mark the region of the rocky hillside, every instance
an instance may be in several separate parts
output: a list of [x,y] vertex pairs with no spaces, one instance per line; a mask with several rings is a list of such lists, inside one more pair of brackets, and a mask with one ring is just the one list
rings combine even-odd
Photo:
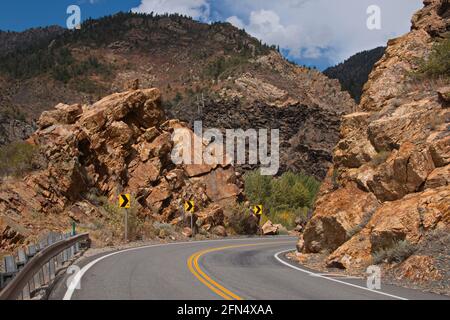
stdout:
[[[166,120],[161,104],[161,95],[158,89],[130,90],[108,96],[91,105],[59,104],[52,110],[43,113],[38,122],[39,128],[27,141],[39,148],[38,154],[43,158],[41,169],[32,172],[22,179],[6,178],[1,181],[0,196],[0,249],[8,250],[33,240],[49,231],[63,231],[69,229],[72,222],[76,221],[79,231],[88,231],[96,243],[109,244],[123,240],[123,212],[117,209],[118,194],[127,193],[133,196],[130,213],[130,240],[157,237],[164,238],[191,234],[189,214],[183,215],[184,200],[195,200],[196,212],[194,216],[195,232],[204,235],[226,236],[228,232],[233,232],[233,220],[241,221],[246,217],[235,217],[229,210],[241,196],[242,184],[232,166],[221,166],[195,165],[177,166],[172,163],[170,155],[174,146],[171,134],[175,128],[186,128],[179,120]],[[256,232],[250,221],[244,221],[248,233]]]
[[23,32],[0,31],[0,42],[2,45],[0,48],[0,57],[10,53],[15,52],[18,50],[25,50],[31,46],[36,45],[41,43],[47,45],[54,39],[58,36],[64,33],[64,28],[57,26],[52,26],[44,28],[35,28],[29,29]]
[[[314,216],[308,224],[298,246],[303,260],[317,253],[326,254],[325,264],[329,267],[341,268],[353,273],[363,272],[368,265],[375,264],[383,265],[386,275],[393,274],[395,280],[428,288],[430,283],[435,290],[450,293],[449,251],[450,211],[450,114],[448,109],[450,100],[449,74],[442,74],[439,78],[421,77],[414,75],[423,63],[432,56],[440,42],[447,38],[450,30],[450,6],[447,0],[426,0],[423,8],[413,16],[411,32],[401,37],[391,40],[383,57],[376,65],[365,86],[358,112],[345,116],[341,128],[341,138],[334,151],[334,164],[327,177],[315,206]],[[449,62],[441,60],[442,65]]]
[[[356,106],[349,95],[341,91],[337,80],[330,80],[321,73],[296,66],[288,62],[273,48],[267,46],[227,23],[203,24],[178,15],[162,16],[127,14],[122,13],[109,17],[85,22],[80,30],[67,31],[46,42],[33,43],[26,47],[21,46],[4,54],[0,60],[0,110],[2,127],[0,143],[5,143],[27,135],[29,128],[42,112],[62,101],[67,104],[82,103],[90,104],[105,95],[123,90],[128,82],[139,79],[142,87],[159,87],[164,97],[163,105],[167,115],[191,123],[195,120],[204,119],[207,126],[234,127],[255,127],[288,123],[282,133],[282,157],[286,159],[282,168],[303,170],[322,179],[331,163],[331,147],[337,143],[340,117],[351,112]],[[241,115],[250,109],[256,110],[254,114],[240,122],[228,117],[217,122],[218,110],[231,106],[235,109],[228,112]],[[277,111],[277,120],[265,108]],[[295,158],[288,155],[292,152],[299,156]]]
[[333,67],[328,68],[324,72],[325,75],[332,79],[338,79],[343,89],[344,90],[350,93],[357,103],[359,103],[363,92],[363,88],[375,64],[381,59],[385,52],[386,48],[384,47],[379,47],[374,49],[358,53],[339,64]]
[[0,113],[0,146],[9,144],[14,141],[18,141],[27,139],[35,130],[35,125],[34,121],[28,122],[24,120],[21,116],[11,115],[7,113]]
[[288,170],[298,172],[304,172],[321,180],[324,178],[332,160],[332,148],[339,138],[339,130],[340,120],[342,116],[351,112],[356,106],[348,94],[340,90],[338,81],[329,79],[319,72],[298,67],[285,60],[279,53],[273,51],[268,54],[255,59],[251,59],[246,67],[245,72],[237,71],[223,80],[219,80],[213,87],[215,94],[204,99],[194,100],[194,108],[183,102],[171,108],[170,112],[174,117],[179,118],[191,123],[195,120],[203,120],[206,127],[223,128],[262,129],[280,129],[280,158],[281,168],[280,173]]
[[[10,100],[11,94],[17,90],[20,83],[16,77],[12,77],[4,72],[0,74],[0,86],[2,93],[0,96],[0,146],[8,144],[14,141],[18,141],[26,139],[32,134],[36,127],[35,120],[39,113],[33,113],[33,115],[28,115],[34,109],[26,107],[22,110],[19,104]],[[51,27],[29,29],[23,32],[0,31],[0,58],[14,57],[19,52],[25,52],[31,48],[46,47],[56,38],[64,33],[66,30],[58,26],[49,26]]]

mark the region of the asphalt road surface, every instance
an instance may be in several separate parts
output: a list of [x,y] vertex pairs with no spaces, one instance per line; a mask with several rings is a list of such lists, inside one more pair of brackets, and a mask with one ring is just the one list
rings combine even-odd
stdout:
[[[326,299],[351,300],[380,299],[442,299],[446,297],[383,284],[380,290],[368,290],[365,279],[349,278],[331,274],[321,274],[289,261],[284,256],[283,251],[294,250],[297,239],[292,237],[273,237],[192,242],[150,246],[119,251],[85,259],[77,276],[72,279],[72,286],[67,287],[65,278],[58,282],[49,299],[96,300],[213,300],[221,299],[228,300],[317,300]],[[74,287],[79,282],[79,289]]]

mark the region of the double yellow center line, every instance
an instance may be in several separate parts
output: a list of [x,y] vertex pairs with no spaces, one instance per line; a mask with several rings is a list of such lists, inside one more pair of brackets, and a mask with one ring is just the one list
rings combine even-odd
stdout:
[[277,245],[290,243],[292,242],[275,242],[267,243],[266,243],[226,246],[210,249],[205,250],[197,252],[190,256],[187,261],[187,265],[191,273],[202,283],[212,291],[218,295],[226,300],[243,300],[243,298],[239,296],[215,281],[210,277],[200,268],[199,263],[199,259],[204,255],[209,253],[214,252],[230,249],[246,247],[252,246],[269,245],[267,244]]

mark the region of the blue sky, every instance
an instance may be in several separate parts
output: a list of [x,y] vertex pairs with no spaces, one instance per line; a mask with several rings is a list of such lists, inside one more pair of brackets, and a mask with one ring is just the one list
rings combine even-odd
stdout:
[[[40,0],[0,1],[0,30],[20,31],[33,27],[52,25],[66,26],[67,10],[68,5],[78,5],[81,9],[81,20],[91,17],[95,18],[121,11],[152,12],[158,13],[175,12],[186,14],[202,22],[227,21],[269,44],[279,45],[286,57],[300,64],[314,65],[322,69],[342,61],[355,53],[385,44],[387,40],[408,32],[412,14],[423,5],[421,0],[263,0]],[[366,10],[372,5],[376,5],[380,10],[380,29],[368,30],[366,22],[370,15]]]

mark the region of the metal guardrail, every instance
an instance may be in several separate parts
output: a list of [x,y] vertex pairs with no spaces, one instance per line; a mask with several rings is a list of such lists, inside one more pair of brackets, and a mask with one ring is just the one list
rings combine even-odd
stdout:
[[[45,248],[41,248],[39,252],[34,245],[28,247],[27,253],[23,249],[19,250],[17,264],[12,256],[5,257],[5,261],[6,273],[0,275],[2,277],[9,277],[11,278],[7,285],[0,293],[0,300],[15,300],[20,298],[24,299],[24,291],[31,297],[31,292],[38,289],[36,282],[40,285],[49,283],[56,277],[57,269],[77,253],[80,249],[80,243],[85,243],[87,248],[90,244],[89,233],[74,236],[70,238],[64,239],[54,243]],[[27,256],[32,258],[26,263]]]

